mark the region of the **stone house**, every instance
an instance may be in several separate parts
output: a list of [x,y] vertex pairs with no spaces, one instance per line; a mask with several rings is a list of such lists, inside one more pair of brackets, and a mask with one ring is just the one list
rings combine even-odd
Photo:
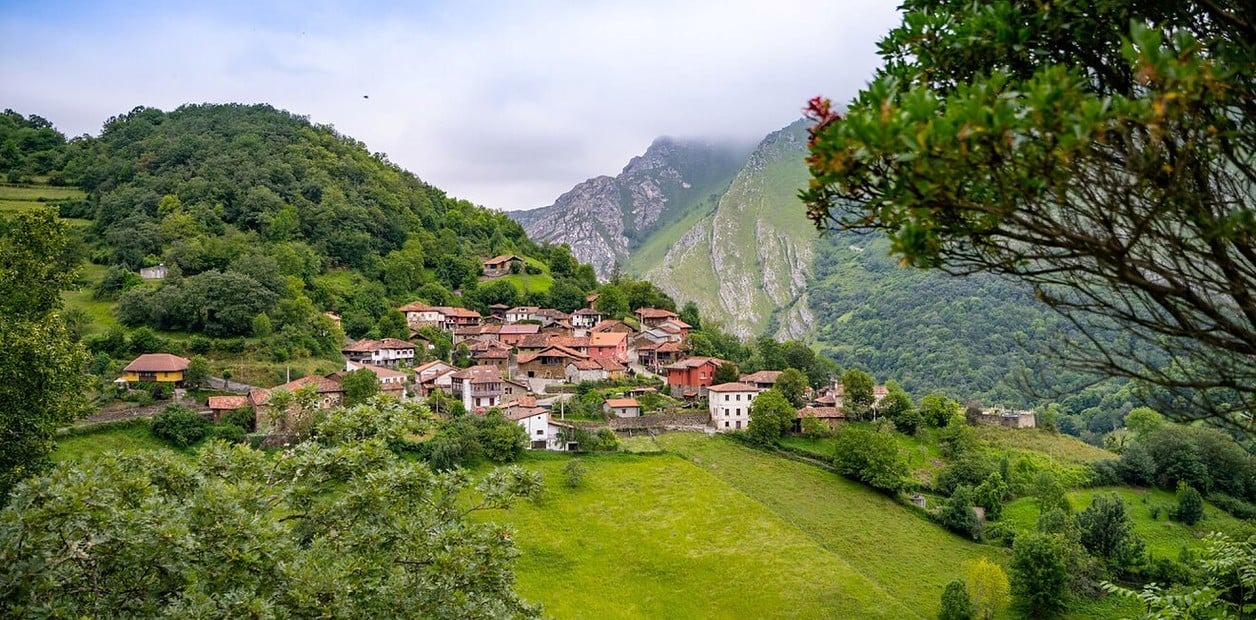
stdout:
[[504,384],[504,378],[497,367],[485,365],[476,365],[451,374],[451,392],[453,396],[461,401],[468,412],[482,412],[490,408],[501,406]]
[[567,365],[572,362],[587,359],[587,355],[560,345],[549,345],[539,351],[528,354],[520,354],[517,359],[518,374],[530,378],[555,379],[564,379]]
[[634,313],[638,320],[643,330],[652,327],[654,327],[667,320],[679,320],[679,315],[673,312],[664,309],[652,308],[639,308]]
[[488,278],[494,278],[504,276],[512,273],[512,268],[522,269],[524,262],[522,258],[514,255],[500,255],[487,259],[483,260],[481,264],[484,276]]

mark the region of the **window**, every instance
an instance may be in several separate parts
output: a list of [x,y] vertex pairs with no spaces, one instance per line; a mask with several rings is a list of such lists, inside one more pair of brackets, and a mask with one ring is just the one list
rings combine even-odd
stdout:
[[538,429],[536,432],[537,435],[543,435],[544,433],[544,429]]
[[742,409],[739,408],[735,409],[735,414],[736,416],[740,416],[741,414],[741,410]]
[[724,425],[726,429],[727,428],[728,428],[730,424],[729,421],[726,420]]
[[736,400],[739,401],[741,400],[741,394],[737,394],[736,396]]
[[730,400],[730,395],[728,394],[724,394],[724,396],[723,400],[726,402]]

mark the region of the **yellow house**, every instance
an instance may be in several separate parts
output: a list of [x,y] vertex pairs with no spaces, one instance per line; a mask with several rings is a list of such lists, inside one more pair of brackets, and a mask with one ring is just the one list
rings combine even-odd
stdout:
[[148,382],[183,383],[190,360],[174,355],[165,353],[142,354],[123,369],[122,380],[129,382]]

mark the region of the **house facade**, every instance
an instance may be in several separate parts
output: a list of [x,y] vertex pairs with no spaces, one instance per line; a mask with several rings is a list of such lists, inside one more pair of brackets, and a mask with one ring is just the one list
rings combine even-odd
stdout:
[[580,328],[592,328],[599,324],[603,318],[603,314],[600,312],[591,308],[585,308],[575,311],[570,317],[570,322],[573,327]]
[[623,364],[628,362],[628,338],[627,334],[615,332],[592,333],[588,338],[587,353],[591,359],[611,359]]
[[631,417],[639,417],[642,413],[641,407],[638,401],[632,398],[612,398],[605,401],[603,409],[606,413],[620,418]]
[[505,320],[509,323],[515,323],[526,320],[533,320],[540,321],[538,314],[540,308],[535,306],[519,306],[507,310],[505,314]]
[[477,365],[462,370],[451,375],[451,392],[453,396],[461,401],[468,412],[481,412],[493,407],[499,407],[502,403],[503,385],[504,379],[497,367],[484,365]]
[[484,276],[488,278],[494,278],[504,276],[512,273],[512,266],[517,265],[521,270],[524,262],[522,258],[514,255],[500,255],[484,260],[481,264]]
[[741,383],[727,383],[710,386],[707,393],[711,422],[717,432],[724,432],[744,429],[749,425],[751,404],[759,392],[758,388],[752,385]]
[[668,320],[679,320],[679,315],[673,312],[664,309],[652,308],[640,308],[634,312],[643,329],[654,327]]
[[416,302],[399,307],[401,308],[397,309],[406,317],[406,320],[411,329],[417,329],[424,326],[438,326],[443,325],[445,318],[444,314],[439,308]]
[[347,346],[341,350],[348,361],[363,364],[394,367],[400,365],[411,365],[415,360],[416,344],[393,338],[385,338],[380,340],[362,339]]
[[702,396],[713,382],[715,372],[719,366],[729,363],[722,359],[710,357],[688,357],[665,367],[667,374],[667,383],[674,391],[678,391],[685,396]]
[[150,353],[141,355],[131,362],[123,369],[122,380],[128,382],[149,382],[183,384],[190,360],[172,354],[164,353]]
[[535,353],[519,355],[517,359],[518,374],[530,378],[555,379],[564,379],[567,365],[575,361],[587,359],[586,355],[560,345],[550,345]]

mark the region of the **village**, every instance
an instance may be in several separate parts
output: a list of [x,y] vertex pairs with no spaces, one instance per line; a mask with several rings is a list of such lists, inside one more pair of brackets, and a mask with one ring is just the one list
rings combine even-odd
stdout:
[[[239,394],[209,396],[201,409],[216,422],[230,410],[251,410],[260,433],[280,433],[290,412],[273,411],[276,393],[313,392],[313,406],[325,411],[345,404],[344,376],[354,371],[368,370],[378,382],[378,392],[401,401],[454,401],[468,414],[483,415],[495,408],[526,431],[531,449],[580,450],[569,431],[579,424],[587,429],[607,428],[617,432],[645,430],[696,430],[712,434],[748,429],[754,397],[775,385],[782,370],[764,370],[717,382],[721,367],[735,368],[734,363],[714,357],[690,355],[689,326],[672,310],[641,307],[623,320],[610,318],[592,307],[598,295],[590,294],[587,307],[568,314],[549,307],[492,305],[487,316],[466,308],[412,302],[398,308],[409,326],[410,339],[360,339],[343,345],[344,369],[329,374],[305,376],[271,387],[222,385]],[[147,353],[132,360],[116,383],[123,386],[138,382],[183,386],[189,360],[169,353]],[[806,404],[795,411],[794,430],[799,430],[808,417],[832,429],[845,419],[842,382],[835,376],[823,388],[806,390]],[[569,419],[565,413],[577,385],[594,384],[602,387],[601,420]],[[435,346],[424,337],[421,330],[435,327],[450,335],[455,347],[465,347],[470,363],[463,368],[446,359],[434,359]],[[1013,427],[1034,427],[1033,413],[989,411],[982,416],[987,422]],[[500,256],[483,261],[484,276],[491,279],[509,273],[518,256]],[[888,395],[884,385],[873,388],[874,406]],[[284,407],[295,407],[288,398]]]

